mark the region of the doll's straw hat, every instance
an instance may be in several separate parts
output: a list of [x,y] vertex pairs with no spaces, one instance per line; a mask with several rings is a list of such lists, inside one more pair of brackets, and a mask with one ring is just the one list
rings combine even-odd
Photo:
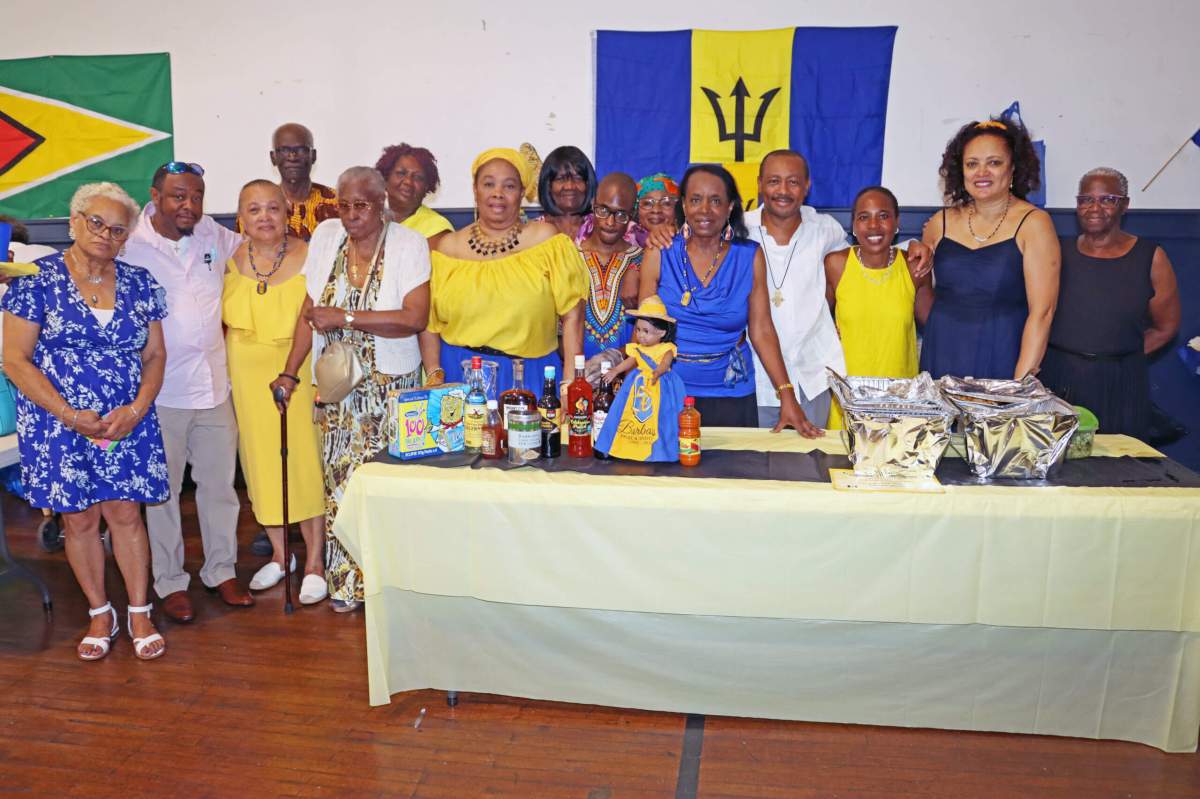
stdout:
[[658,295],[651,295],[641,302],[640,306],[634,310],[625,310],[625,316],[632,318],[656,319],[673,324],[677,321],[668,315],[665,305]]

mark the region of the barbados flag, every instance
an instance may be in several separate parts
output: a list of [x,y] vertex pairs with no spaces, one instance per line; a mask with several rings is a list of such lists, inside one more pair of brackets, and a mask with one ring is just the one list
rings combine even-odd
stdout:
[[0,61],[0,212],[20,218],[66,216],[70,197],[80,185],[97,181],[117,182],[141,202],[146,201],[153,170],[173,157],[170,63],[168,54],[103,56],[58,56]]
[[600,174],[621,170],[636,178],[661,171],[679,178],[690,162],[722,163],[734,174],[747,205],[754,202],[759,162],[773,149],[790,148],[807,156],[813,183],[807,204],[824,207],[848,207],[859,188],[880,183],[892,54],[896,28],[794,28],[760,31],[597,32],[596,166]]

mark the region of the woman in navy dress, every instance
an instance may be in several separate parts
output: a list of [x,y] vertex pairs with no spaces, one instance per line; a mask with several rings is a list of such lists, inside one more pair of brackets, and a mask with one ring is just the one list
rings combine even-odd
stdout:
[[775,432],[790,426],[806,437],[819,437],[820,431],[806,417],[797,400],[794,387],[788,383],[777,334],[770,314],[765,261],[757,245],[747,239],[741,200],[732,176],[722,166],[699,164],[688,169],[680,183],[681,203],[675,207],[680,230],[666,250],[649,250],[644,254],[639,295],[642,302],[657,294],[677,321],[675,342],[679,350],[672,369],[682,379],[689,395],[694,397],[705,426],[758,427],[752,344],[781,398],[781,416]]
[[1049,215],[1024,199],[1039,186],[1039,162],[1028,133],[1019,123],[994,120],[967,123],[947,145],[940,171],[948,207],[927,220],[922,240],[935,251],[933,307],[917,307],[918,317],[925,325],[919,366],[936,378],[948,374],[963,377],[1016,379],[1038,371],[1045,352],[1058,294],[1060,255],[1058,239]]
[[158,503],[168,498],[167,469],[160,428],[153,404],[162,382],[165,353],[159,320],[166,316],[165,293],[146,270],[115,259],[138,216],[138,206],[118,185],[104,183],[81,186],[71,201],[70,233],[74,243],[66,252],[39,259],[39,275],[14,279],[0,304],[4,312],[3,360],[5,372],[19,391],[17,406],[22,479],[30,504],[63,513],[68,561],[90,604],[91,627],[76,651],[82,660],[103,659],[120,629],[116,612],[107,600],[104,582],[105,561],[99,531],[101,515],[108,522],[114,552],[130,602],[127,622],[137,658],[147,660],[163,655],[166,645],[151,623],[148,601],[149,546],[138,503]]

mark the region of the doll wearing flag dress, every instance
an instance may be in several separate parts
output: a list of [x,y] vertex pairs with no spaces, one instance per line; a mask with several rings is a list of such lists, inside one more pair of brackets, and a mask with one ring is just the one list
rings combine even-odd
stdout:
[[685,388],[681,379],[670,371],[677,349],[672,340],[676,321],[667,315],[665,306],[657,295],[645,299],[637,309],[624,312],[635,324],[632,340],[624,349],[628,357],[605,375],[606,382],[611,383],[620,375],[636,370],[622,385],[594,444],[595,448],[614,457],[637,461],[678,462],[678,418],[683,406]]

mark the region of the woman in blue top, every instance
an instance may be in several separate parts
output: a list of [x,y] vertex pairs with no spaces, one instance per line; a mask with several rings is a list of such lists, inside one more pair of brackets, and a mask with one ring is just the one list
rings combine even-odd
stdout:
[[925,326],[919,366],[936,378],[948,374],[961,377],[1017,379],[1038,371],[1046,349],[1059,289],[1060,247],[1050,216],[1024,198],[1039,185],[1039,162],[1028,132],[1018,123],[992,119],[966,124],[947,145],[940,170],[949,207],[928,219],[922,240],[935,251],[933,309],[917,307],[917,317]]
[[101,515],[108,521],[115,556],[129,597],[128,626],[137,658],[147,660],[162,656],[166,646],[151,622],[148,598],[149,546],[138,504],[164,502],[168,496],[167,467],[154,401],[161,386],[166,356],[160,322],[167,314],[164,291],[146,270],[115,259],[139,216],[137,204],[116,184],[102,183],[81,186],[70,203],[70,234],[75,243],[64,253],[38,259],[39,274],[13,280],[0,305],[4,312],[3,360],[5,371],[20,393],[17,405],[22,478],[30,504],[64,513],[67,559],[90,605],[91,628],[76,650],[83,661],[104,658],[119,630],[117,614],[107,598],[104,581],[105,559],[99,532]]
[[732,176],[723,167],[700,163],[689,168],[680,182],[681,202],[675,207],[680,230],[669,247],[661,251],[649,250],[644,254],[639,295],[641,302],[657,293],[677,322],[676,339],[678,353],[673,368],[695,400],[706,426],[758,427],[754,367],[749,348],[752,344],[781,398],[780,420],[774,432],[790,426],[806,437],[818,437],[821,431],[808,421],[799,405],[787,375],[769,308],[764,257],[756,245],[747,239],[741,199]]

